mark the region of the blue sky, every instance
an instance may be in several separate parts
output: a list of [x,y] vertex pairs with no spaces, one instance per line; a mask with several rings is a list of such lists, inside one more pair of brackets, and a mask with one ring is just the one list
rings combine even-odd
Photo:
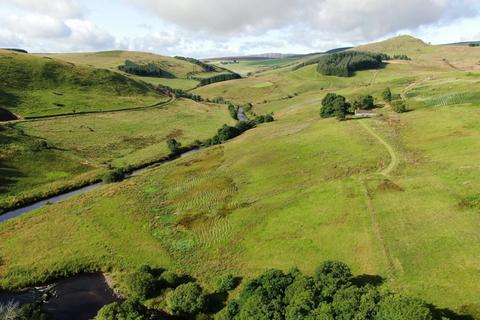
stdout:
[[183,55],[201,58],[206,57],[272,52],[293,53],[318,52],[341,46],[349,46],[383,39],[400,34],[409,34],[435,44],[471,40],[480,40],[480,1],[473,0],[256,0],[110,0],[0,0],[0,47],[19,47],[34,52],[94,51],[116,49],[147,51],[168,55]]

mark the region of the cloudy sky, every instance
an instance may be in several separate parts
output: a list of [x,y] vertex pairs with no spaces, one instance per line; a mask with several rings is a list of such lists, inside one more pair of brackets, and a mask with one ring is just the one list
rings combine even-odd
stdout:
[[183,55],[201,58],[205,57],[272,52],[293,53],[303,53],[323,51],[337,47],[354,45],[387,38],[399,34],[411,34],[431,43],[442,43],[472,40],[480,40],[480,1],[476,0],[107,0],[0,0],[0,47],[18,47],[34,52],[95,51],[101,50],[120,49],[147,51],[168,55]]

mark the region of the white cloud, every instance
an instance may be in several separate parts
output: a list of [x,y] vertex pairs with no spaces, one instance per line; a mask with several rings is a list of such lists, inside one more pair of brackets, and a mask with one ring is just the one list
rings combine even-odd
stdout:
[[66,41],[72,45],[70,46],[77,48],[81,50],[95,50],[110,49],[114,47],[115,43],[115,38],[108,33],[99,28],[97,25],[90,21],[77,19],[72,19],[70,20],[66,20],[66,24],[71,29],[71,34]]
[[71,31],[69,27],[62,20],[43,14],[29,13],[21,16],[17,15],[12,15],[6,19],[6,25],[9,31],[15,34],[28,37],[43,38],[51,38],[66,37],[70,35]]
[[203,30],[217,35],[248,34],[254,34],[259,35],[269,30],[282,28],[294,25],[300,25],[305,28],[361,37],[378,37],[402,29],[411,29],[443,20],[450,20],[478,13],[478,1],[472,0],[368,0],[250,0],[235,1],[215,0],[205,0],[200,3],[196,0],[141,0],[144,6],[152,10],[162,19],[172,22],[181,27],[194,31]]
[[79,1],[73,0],[2,0],[27,11],[50,15],[51,16],[61,18],[78,18],[82,17],[86,9],[80,5]]

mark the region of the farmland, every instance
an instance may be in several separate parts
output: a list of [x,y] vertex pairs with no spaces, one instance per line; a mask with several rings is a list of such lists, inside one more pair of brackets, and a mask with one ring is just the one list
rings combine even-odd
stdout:
[[[409,55],[412,61],[392,60],[383,68],[358,72],[350,78],[320,75],[313,64],[296,70],[285,66],[266,70],[243,62],[235,72],[260,71],[251,77],[208,85],[192,91],[205,98],[222,97],[237,104],[252,103],[255,114],[273,113],[276,121],[261,125],[222,145],[206,148],[195,154],[148,170],[137,176],[38,210],[0,225],[1,260],[0,285],[6,288],[22,287],[59,274],[74,274],[84,270],[101,270],[120,274],[134,270],[146,264],[192,275],[209,288],[219,273],[229,271],[248,280],[271,268],[287,270],[297,265],[305,274],[313,274],[315,267],[324,260],[340,260],[349,264],[356,275],[382,275],[389,290],[420,297],[440,307],[479,317],[480,253],[479,216],[480,164],[480,98],[475,89],[480,83],[476,48],[431,46],[412,38],[400,37],[381,43],[363,46],[359,50]],[[15,150],[28,144],[20,133],[45,140],[56,148],[42,151],[39,162],[2,155],[2,166],[15,167],[18,174],[36,177],[19,179],[3,191],[7,195],[30,191],[111,166],[121,166],[145,161],[167,153],[165,139],[173,137],[185,144],[212,136],[221,125],[233,123],[225,105],[198,103],[183,98],[165,107],[19,123],[0,133],[5,140],[14,140]],[[322,98],[333,92],[352,98],[367,94],[376,97],[378,118],[341,121],[319,118]],[[396,114],[381,96],[386,86],[407,103],[410,112]],[[41,177],[33,170],[40,162],[45,169],[54,162],[60,164],[49,171],[50,177]]]

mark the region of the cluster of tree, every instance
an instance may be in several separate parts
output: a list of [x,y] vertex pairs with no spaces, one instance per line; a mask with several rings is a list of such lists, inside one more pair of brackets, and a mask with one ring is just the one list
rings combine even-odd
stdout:
[[408,111],[408,109],[405,102],[401,97],[400,95],[393,95],[390,89],[388,87],[382,92],[382,96],[385,102],[390,103],[394,111],[398,113],[403,113]]
[[151,63],[143,64],[139,64],[129,60],[126,60],[124,65],[118,66],[119,70],[130,74],[142,76],[152,77],[171,78],[175,78],[175,76],[169,72],[164,70],[157,64]]
[[2,50],[6,50],[11,51],[22,53],[28,53],[28,51],[23,49],[13,48],[2,48]]
[[254,120],[244,121],[239,122],[234,126],[225,125],[217,131],[217,134],[213,137],[204,142],[203,145],[208,146],[217,145],[234,138],[240,135],[244,132],[251,129],[256,127],[256,125],[263,123],[274,122],[274,117],[268,113],[267,115],[263,115],[257,116]]
[[355,110],[361,109],[366,110],[370,110],[376,107],[374,102],[374,98],[370,95],[360,96],[353,100],[351,104],[344,96],[338,95],[334,93],[328,93],[322,101],[322,106],[320,112],[320,116],[323,118],[328,118],[335,117],[339,120],[345,120],[347,115],[355,113]]
[[[394,60],[407,60],[407,61],[411,60],[411,58],[404,54],[395,54],[393,57]],[[390,60],[389,58],[388,60]]]
[[[123,302],[116,302],[105,306],[98,312],[96,320],[119,320],[130,319],[141,320],[154,318],[161,313],[156,310],[150,310],[141,303],[147,299],[163,296],[164,303],[160,307],[170,315],[183,319],[211,319],[210,315],[214,313],[223,306],[228,291],[234,289],[239,283],[238,279],[229,273],[220,275],[217,279],[216,283],[216,287],[213,292],[209,293],[192,278],[188,276],[182,276],[178,275],[173,272],[161,269],[153,269],[147,266],[143,266],[139,271],[127,275],[125,279],[125,288],[128,294],[129,299]],[[214,304],[218,304],[218,296],[223,297],[220,308]]]
[[199,66],[202,68],[203,72],[214,72],[218,70],[213,66],[196,59],[193,58],[178,56],[173,57],[180,60],[186,61]]
[[353,51],[343,52],[321,56],[319,59],[317,68],[318,72],[324,75],[347,77],[352,76],[356,71],[372,69],[377,69],[383,67],[383,63],[382,61],[389,57],[386,54]]
[[480,43],[471,43],[470,42],[469,47],[480,47]]
[[317,268],[313,277],[305,275],[296,268],[287,273],[277,270],[270,270],[246,284],[240,294],[239,298],[230,302],[226,307],[215,316],[215,320],[245,320],[249,319],[266,320],[290,320],[305,319],[309,320],[320,319],[330,320],[337,319],[388,320],[423,320],[442,319],[440,315],[435,314],[426,303],[418,299],[387,293],[371,284],[357,284],[348,266],[340,262],[326,262]]
[[211,77],[205,78],[192,78],[199,81],[200,82],[200,86],[204,86],[215,83],[220,82],[238,79],[242,79],[240,75],[236,73],[220,73],[222,74],[215,75]]

